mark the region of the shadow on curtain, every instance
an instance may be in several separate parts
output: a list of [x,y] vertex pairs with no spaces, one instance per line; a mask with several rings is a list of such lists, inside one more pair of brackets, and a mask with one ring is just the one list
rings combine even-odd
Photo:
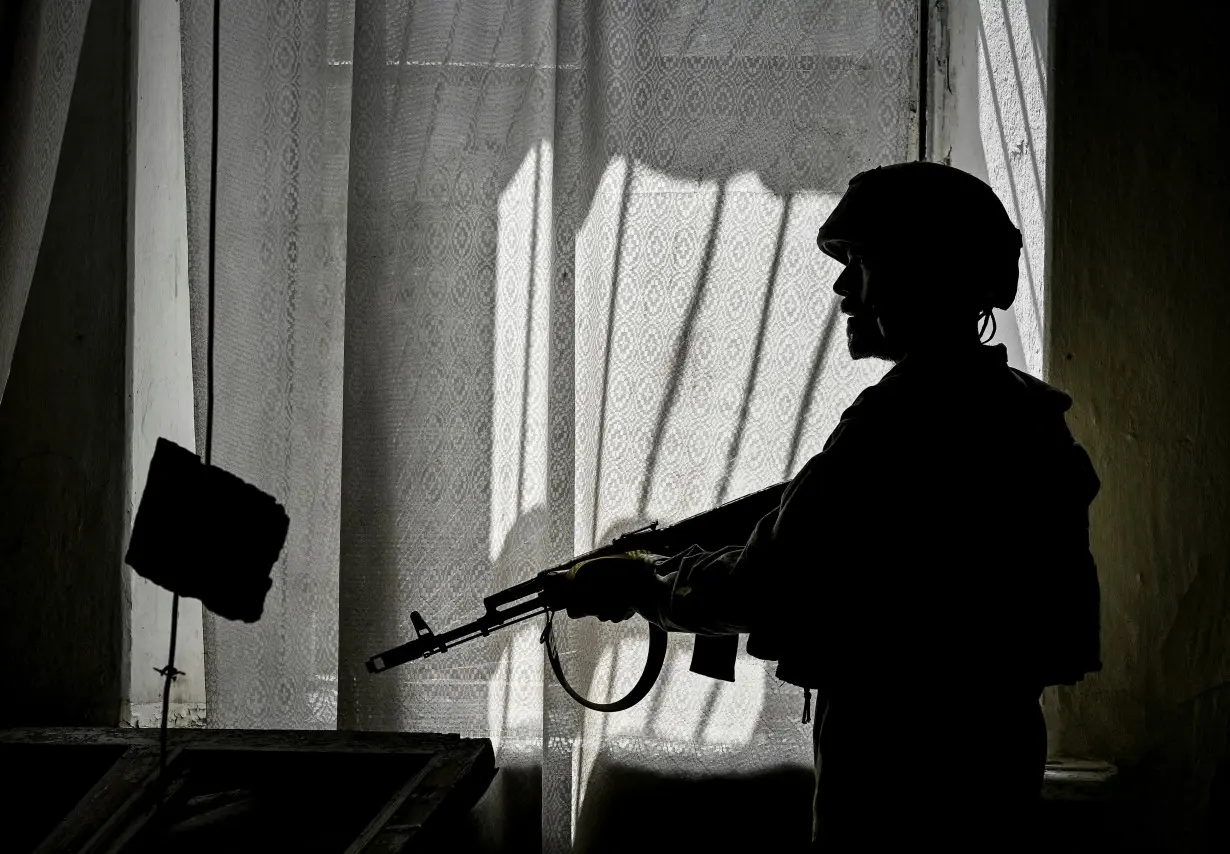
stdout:
[[44,229],[90,4],[89,0],[64,0],[55,3],[38,0],[16,0],[0,5],[0,79],[4,84],[0,94],[0,199],[4,200],[0,207],[0,394],[2,398]]
[[[798,723],[802,693],[778,683],[764,663],[740,656],[736,683],[715,683],[687,672],[689,640],[675,637],[661,685],[638,708],[606,717],[576,708],[544,674],[535,625],[375,678],[363,672],[365,657],[406,637],[412,607],[438,628],[472,617],[483,595],[651,518],[667,522],[790,476],[818,448],[843,407],[884,369],[842,356],[830,286],[837,269],[814,248],[814,231],[856,171],[912,157],[918,7],[914,0],[814,2],[387,2],[322,4],[227,4],[222,11],[216,460],[286,502],[293,526],[262,624],[206,627],[210,725],[428,730],[490,735],[504,770],[472,829],[484,843],[606,850],[619,838],[610,818],[635,814],[643,827],[690,811],[782,817],[783,839],[807,839],[811,732]],[[207,215],[211,4],[183,0],[186,138],[188,158],[190,269],[199,283]],[[573,680],[599,698],[626,691],[644,659],[643,626],[594,627],[587,622],[561,626],[561,651]]]

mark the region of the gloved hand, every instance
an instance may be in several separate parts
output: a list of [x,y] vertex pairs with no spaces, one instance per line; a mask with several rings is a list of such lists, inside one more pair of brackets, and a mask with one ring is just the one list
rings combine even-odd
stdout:
[[662,558],[649,552],[637,551],[604,556],[580,562],[570,569],[564,597],[568,616],[574,619],[586,616],[595,616],[604,621],[618,622],[627,619],[647,604],[655,589],[655,566]]

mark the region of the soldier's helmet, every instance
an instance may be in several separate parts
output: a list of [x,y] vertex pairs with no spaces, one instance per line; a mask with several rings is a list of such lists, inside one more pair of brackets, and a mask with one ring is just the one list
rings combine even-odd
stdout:
[[950,295],[963,305],[983,312],[991,307],[1006,309],[1015,298],[1022,238],[993,190],[983,181],[959,169],[931,162],[911,162],[872,169],[853,176],[843,197],[818,232],[817,243],[821,250],[845,265],[851,250],[907,266],[916,262],[926,269],[945,267],[944,281],[959,292]]

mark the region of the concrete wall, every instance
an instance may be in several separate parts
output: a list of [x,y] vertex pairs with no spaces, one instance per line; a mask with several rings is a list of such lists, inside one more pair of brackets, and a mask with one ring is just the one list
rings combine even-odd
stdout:
[[[1026,238],[1015,310],[999,314],[1000,336],[1014,363],[1073,393],[1076,403],[1069,420],[1103,476],[1104,489],[1093,509],[1093,541],[1103,584],[1105,671],[1077,688],[1049,691],[1044,699],[1053,754],[1108,759],[1122,766],[1120,794],[1130,802],[1119,838],[1161,850],[1197,850],[1207,833],[1218,834],[1230,851],[1230,827],[1208,828],[1220,816],[1230,826],[1230,774],[1226,742],[1230,719],[1230,370],[1219,348],[1230,329],[1230,293],[1226,103],[1230,90],[1218,34],[1225,32],[1226,14],[1213,4],[1185,4],[1161,17],[1153,4],[1032,0],[930,0],[938,21],[932,75],[931,157],[972,172],[992,185]],[[1220,801],[1206,812],[1210,789]]]
[[[1056,692],[1048,709],[1055,751],[1108,758],[1122,765],[1124,790],[1151,803],[1137,811],[1142,837],[1165,850],[1193,850],[1206,824],[1199,812],[1219,762],[1225,767],[1230,726],[1230,303],[1230,121],[1230,63],[1226,59],[1224,3],[1179,3],[1164,8],[1142,0],[1056,3],[1052,50],[1052,255],[1050,297],[1050,379],[1075,396],[1069,423],[1090,453],[1105,485],[1093,508],[1092,536],[1103,588],[1104,672],[1075,689]],[[1228,821],[1230,807],[1222,803],[1210,819]]]
[[121,553],[126,484],[125,342],[127,326],[127,238],[125,216],[128,173],[126,144],[127,2],[94,2],[89,15],[43,237],[0,411],[0,687],[0,724],[115,725],[118,717],[121,675]]
[[[195,439],[187,256],[186,207],[178,4],[157,0],[133,0],[134,74],[132,177],[129,214],[132,225],[132,313],[130,327],[130,458],[132,462],[125,531],[130,532],[157,438],[163,436],[195,452]],[[161,714],[162,678],[153,670],[167,663],[172,595],[125,567],[127,603],[125,608],[126,654],[122,720],[140,726],[158,725]],[[199,600],[181,600],[175,665],[185,673],[172,685],[171,718],[176,725],[204,722],[205,696],[201,607]]]

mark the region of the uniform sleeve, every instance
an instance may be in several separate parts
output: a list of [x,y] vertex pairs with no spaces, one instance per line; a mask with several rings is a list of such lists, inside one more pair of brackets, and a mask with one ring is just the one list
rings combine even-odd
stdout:
[[[662,563],[651,600],[639,609],[644,617],[667,630],[709,635],[747,633],[768,625],[796,620],[795,607],[820,585],[823,574],[840,570],[841,547],[857,514],[867,512],[861,498],[868,469],[863,448],[869,447],[865,415],[866,406],[861,397],[845,414],[820,454],[812,458],[786,488],[779,508],[760,519],[745,544],[708,552],[693,548]],[[827,565],[821,565],[822,551]]]

